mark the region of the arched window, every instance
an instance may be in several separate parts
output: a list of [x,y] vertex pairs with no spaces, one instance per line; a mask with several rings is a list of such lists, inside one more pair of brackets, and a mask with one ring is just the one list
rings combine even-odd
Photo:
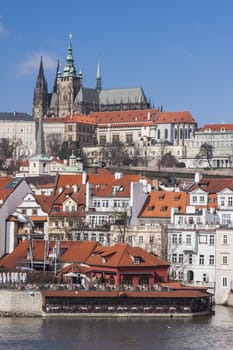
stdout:
[[176,140],[178,137],[178,132],[176,128],[175,130],[175,133],[174,136]]
[[157,133],[157,137],[159,140],[161,136],[160,135],[160,129],[158,129]]
[[194,280],[194,274],[192,270],[189,270],[187,273],[187,279],[189,282]]
[[183,131],[184,130],[180,129],[180,139],[184,138],[183,137]]
[[164,134],[164,138],[167,139],[168,139],[168,129],[165,129]]
[[188,133],[187,128],[185,128],[184,133],[184,138],[187,139],[188,137]]

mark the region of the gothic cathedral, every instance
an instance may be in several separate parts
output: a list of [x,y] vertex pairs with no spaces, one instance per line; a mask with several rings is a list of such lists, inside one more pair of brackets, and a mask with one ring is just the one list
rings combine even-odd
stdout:
[[100,70],[100,65],[98,62],[96,81],[96,88],[87,88],[83,86],[82,80],[82,73],[81,71],[77,74],[74,62],[72,44],[72,38],[70,34],[67,57],[66,58],[66,64],[62,73],[61,70],[60,63],[58,62],[55,81],[52,92],[49,93],[46,79],[44,73],[42,57],[41,58],[33,99],[32,116],[35,118],[39,118],[40,114],[43,117],[51,117],[64,118],[72,115],[76,113],[89,115],[92,111],[111,111],[143,109],[151,108],[150,104],[147,99],[142,88],[141,87],[117,89],[102,89],[102,82]]

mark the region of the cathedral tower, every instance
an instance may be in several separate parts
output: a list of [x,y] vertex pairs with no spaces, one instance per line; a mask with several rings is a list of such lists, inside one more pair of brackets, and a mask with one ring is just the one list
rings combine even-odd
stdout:
[[47,112],[48,104],[48,91],[46,79],[45,79],[43,66],[42,57],[41,58],[38,75],[37,77],[36,86],[34,90],[33,102],[32,115],[34,118],[39,116],[40,115],[44,116]]
[[54,86],[53,92],[51,98],[48,115],[53,115],[57,117],[65,117],[73,114],[73,109],[74,101],[82,82],[80,75],[77,76],[76,71],[74,64],[73,52],[72,47],[72,37],[70,34],[69,40],[68,51],[66,59],[66,64],[62,74],[60,70],[60,66],[58,66],[56,76],[56,80]]

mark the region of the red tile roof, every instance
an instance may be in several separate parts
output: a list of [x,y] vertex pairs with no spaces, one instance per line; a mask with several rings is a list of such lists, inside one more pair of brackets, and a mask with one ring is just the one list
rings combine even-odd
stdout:
[[[127,244],[118,243],[113,246],[109,247],[104,247],[104,251],[98,251],[98,246],[96,251],[88,258],[86,262],[89,266],[112,267],[118,268],[125,267],[137,268],[138,266],[142,267],[169,266],[169,264],[163,260],[147,252],[141,248],[137,247],[133,247]],[[134,258],[139,258],[140,263],[138,264],[135,263]]]
[[211,177],[205,176],[197,183],[193,184],[193,185],[190,189],[190,191],[192,191],[198,188],[200,188],[204,191],[208,193],[215,194],[227,188],[231,190],[233,190],[233,178],[215,177]]
[[47,213],[48,213],[51,208],[54,197],[55,196],[39,195],[34,195],[36,200],[37,200],[38,204],[40,205],[42,210]]
[[193,124],[196,123],[195,119],[194,119],[189,111],[181,111],[179,112],[161,112],[157,115],[156,124],[172,124],[170,123],[177,124],[189,123]]
[[227,131],[233,131],[233,124],[229,124],[222,123],[218,124],[207,124],[203,126],[204,127],[198,129],[198,130],[204,132],[202,131],[207,131],[208,129],[212,131],[218,131],[218,132],[222,130],[223,129],[225,129]]
[[8,183],[13,179],[9,177],[2,177],[4,178],[0,178],[0,206],[2,206],[2,205],[9,195],[13,192],[14,188],[14,186],[7,188]]
[[179,192],[157,191],[154,192],[150,192],[144,205],[139,216],[140,217],[154,218],[157,217],[166,218],[170,218],[171,214],[171,208],[179,208],[179,213],[186,213],[186,206],[188,205],[189,195],[185,192]]
[[95,125],[96,123],[96,118],[92,116],[87,115],[75,114],[76,115],[72,115],[69,119],[68,117],[65,121],[65,123],[78,123],[87,124],[91,124]]
[[112,127],[117,126],[115,127],[126,125],[132,125],[136,126],[141,125],[152,125],[154,124],[154,120],[158,111],[159,110],[153,109],[147,109],[143,110],[129,110],[125,111],[99,112],[94,112],[90,115],[96,119],[96,123],[98,127],[107,127],[110,123]]
[[64,262],[84,263],[93,252],[99,244],[98,242],[94,241],[70,241],[70,246],[59,259],[59,261]]

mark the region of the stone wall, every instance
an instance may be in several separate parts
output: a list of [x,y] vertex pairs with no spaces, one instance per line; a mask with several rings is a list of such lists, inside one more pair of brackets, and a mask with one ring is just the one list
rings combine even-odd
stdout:
[[37,291],[29,291],[7,290],[0,290],[0,313],[5,314],[10,314],[30,316],[40,316],[42,309],[42,296],[41,292]]

